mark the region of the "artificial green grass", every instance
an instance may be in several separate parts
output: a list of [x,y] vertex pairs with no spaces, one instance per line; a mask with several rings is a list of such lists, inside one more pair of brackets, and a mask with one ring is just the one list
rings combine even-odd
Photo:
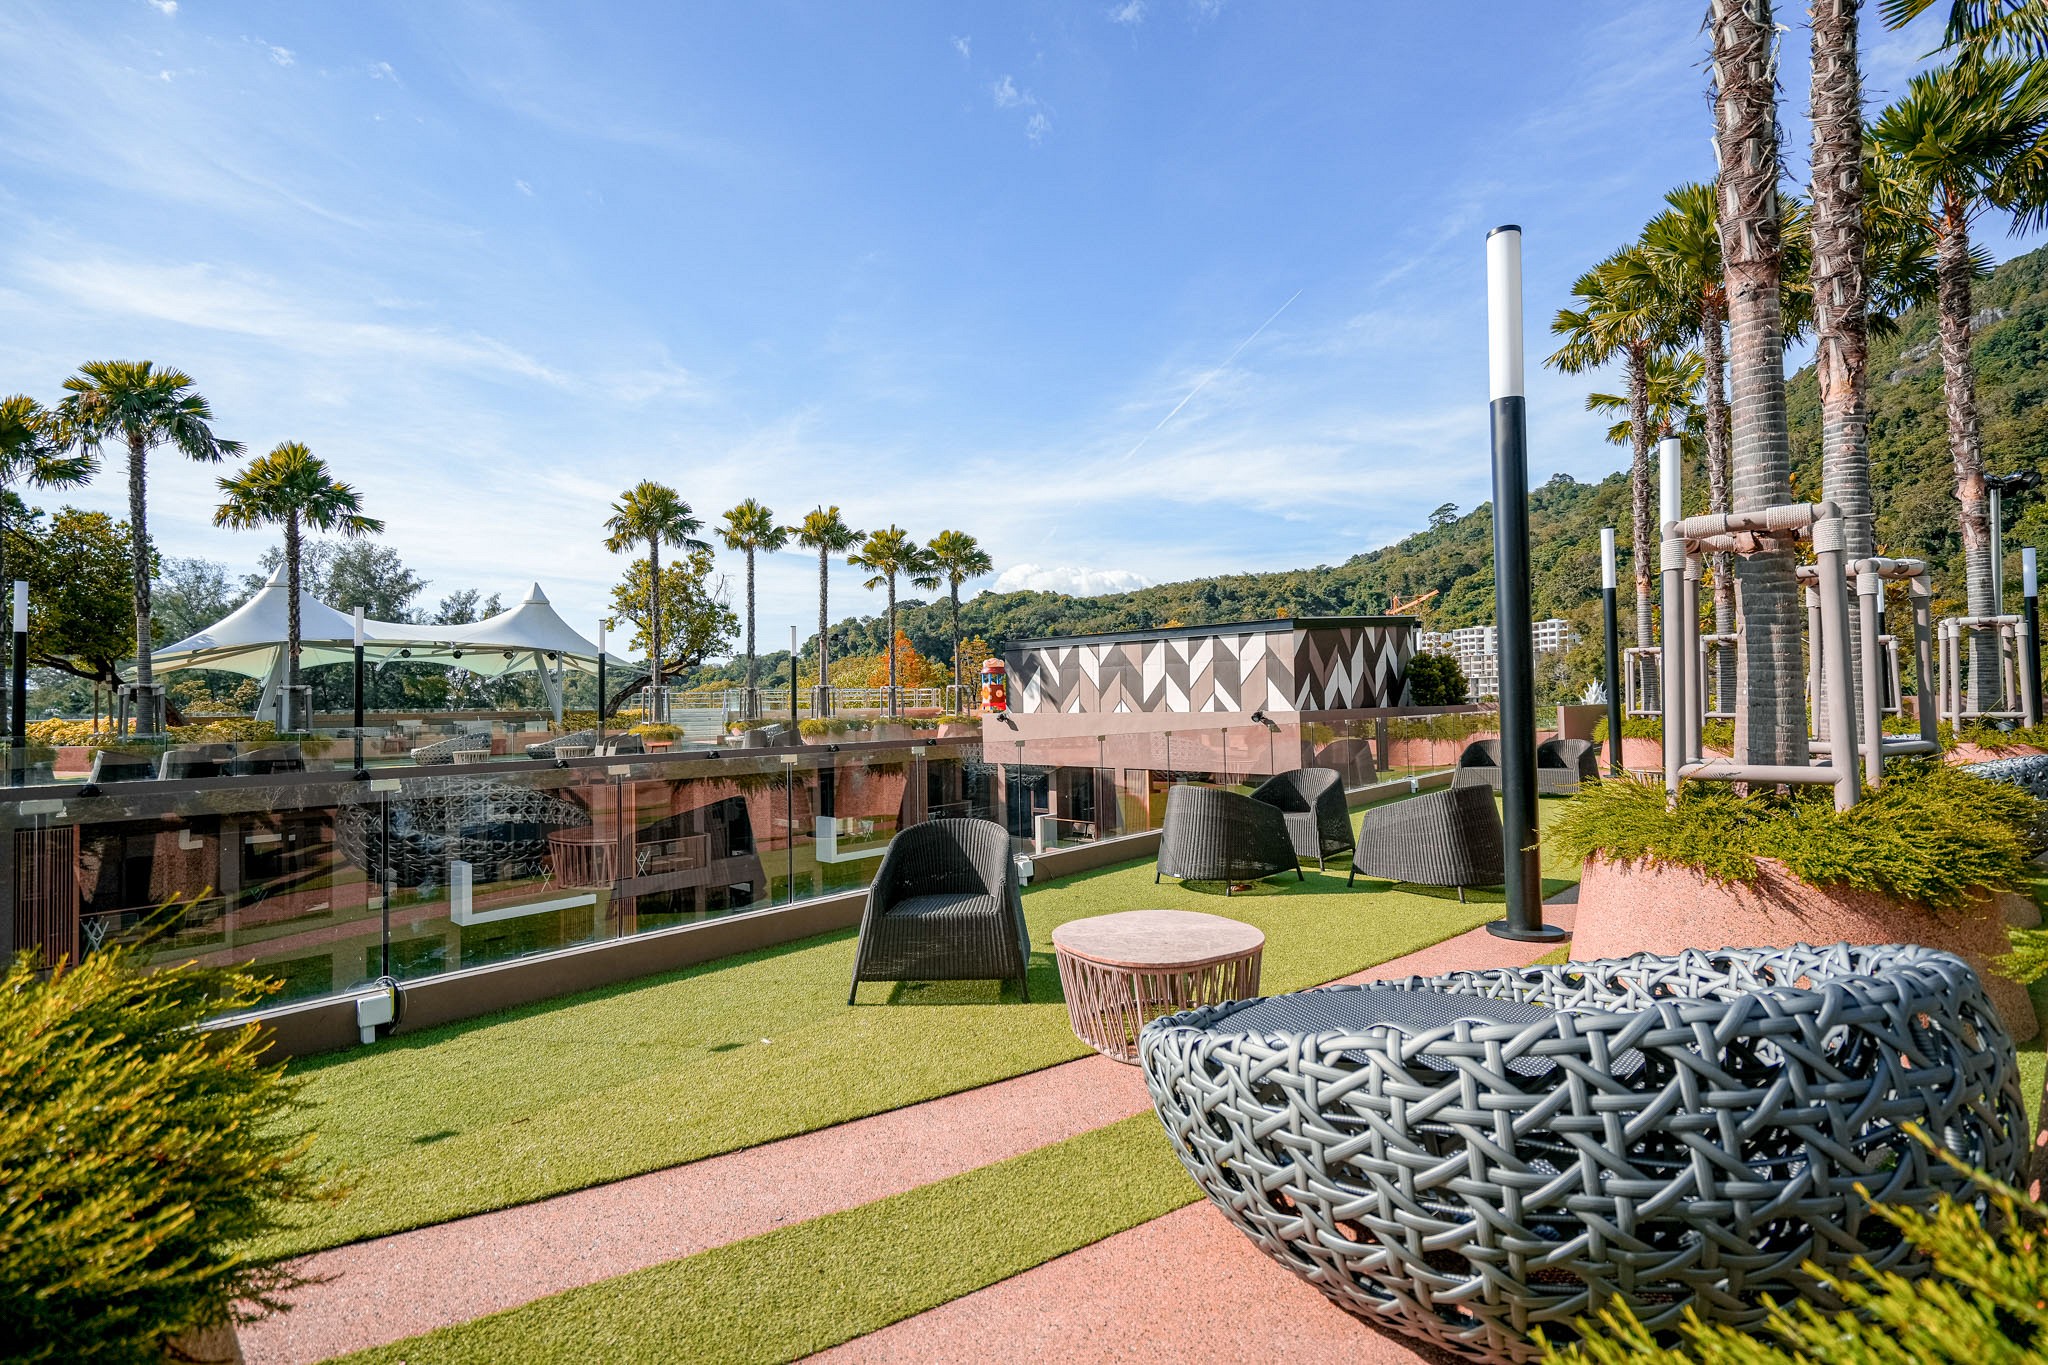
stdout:
[[1200,909],[1247,921],[1267,934],[1261,990],[1271,993],[1313,986],[1421,948],[1498,917],[1499,893],[1474,893],[1468,906],[1450,894],[1362,881],[1347,891],[1342,869],[1262,882],[1226,900],[1218,887],[1153,884],[1150,859],[1033,887],[1024,896],[1033,945],[1028,1006],[992,983],[864,984],[859,1008],[844,1005],[855,936],[849,931],[389,1040],[372,1048],[297,1062],[318,1161],[343,1172],[354,1188],[303,1224],[251,1248],[262,1257],[296,1254],[514,1205],[794,1135],[1029,1072],[1086,1054],[1068,1026],[1049,935],[1066,920],[1141,907]]
[[792,1360],[887,1326],[1198,1200],[1202,1194],[1178,1164],[1155,1116],[1145,1114],[891,1197],[543,1299],[500,1313],[341,1359],[354,1365],[491,1365],[514,1360],[634,1362],[764,1362]]

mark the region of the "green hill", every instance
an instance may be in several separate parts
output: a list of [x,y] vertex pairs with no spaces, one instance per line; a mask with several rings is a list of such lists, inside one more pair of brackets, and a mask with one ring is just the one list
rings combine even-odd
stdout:
[[[1390,596],[1438,591],[1425,616],[1431,629],[1489,622],[1493,615],[1490,505],[1484,504],[1452,521],[1335,565],[1158,585],[1127,593],[1079,598],[1045,592],[983,593],[962,606],[962,630],[996,644],[1031,637],[1299,615],[1383,612]],[[1962,607],[1962,567],[1932,308],[1907,313],[1896,336],[1872,343],[1871,437],[1879,546],[1888,554],[1927,558],[1937,566],[1937,612],[1955,612]],[[2014,469],[2048,447],[2048,247],[2005,263],[1977,286],[1979,395],[1988,465],[1995,470]],[[1531,493],[1535,617],[1561,616],[1574,620],[1589,639],[1597,621],[1599,528],[1617,525],[1627,555],[1627,479],[1625,468],[1592,485],[1559,475]],[[1811,497],[1820,490],[1820,427],[1816,381],[1809,367],[1792,378],[1788,394],[1796,490]],[[947,612],[941,601],[911,604],[899,611],[899,622],[921,652],[947,657]],[[2048,545],[2048,504],[2038,498],[2008,514],[2009,580],[2017,593],[2019,545]],[[843,620],[834,631],[856,650],[880,651],[885,639],[880,614]],[[1704,510],[1704,470],[1688,477],[1688,510]]]

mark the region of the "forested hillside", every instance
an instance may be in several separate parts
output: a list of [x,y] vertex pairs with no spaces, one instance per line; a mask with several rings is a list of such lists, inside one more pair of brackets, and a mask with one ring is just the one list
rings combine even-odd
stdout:
[[[1081,598],[1041,592],[983,593],[962,606],[962,631],[995,644],[1028,637],[1293,615],[1369,613],[1385,610],[1390,592],[1406,597],[1436,589],[1426,617],[1432,629],[1485,622],[1492,619],[1491,508],[1485,506],[1338,565],[1157,585],[1129,593]],[[1937,565],[1937,611],[1961,610],[1962,570],[1932,308],[1921,308],[1902,317],[1897,335],[1872,342],[1871,438],[1879,547],[1888,554],[1928,558]],[[1977,285],[1978,329],[1975,351],[1988,468],[2007,471],[2048,456],[2048,247],[2006,263]],[[1594,485],[1559,476],[1534,491],[1531,502],[1535,615],[1569,617],[1590,628],[1597,615],[1599,528],[1616,525],[1627,556],[1627,478],[1625,467]],[[1819,496],[1820,432],[1816,384],[1810,367],[1793,377],[1788,390],[1796,489],[1804,496]],[[947,607],[943,600],[904,607],[898,621],[920,651],[943,660],[948,650]],[[2009,581],[2017,593],[2019,545],[2048,545],[2048,512],[2039,498],[2008,512]],[[834,636],[858,651],[880,651],[885,639],[878,615],[841,621]],[[1704,470],[1688,478],[1688,511],[1705,510]],[[1484,464],[1488,453],[1480,448],[1457,457]],[[1616,465],[1625,465],[1626,450],[1615,447]]]

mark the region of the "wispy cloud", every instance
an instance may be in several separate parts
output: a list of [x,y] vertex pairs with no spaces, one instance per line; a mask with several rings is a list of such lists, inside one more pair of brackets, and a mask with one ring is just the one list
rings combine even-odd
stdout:
[[280,67],[289,67],[295,64],[295,55],[291,49],[276,44],[262,43],[272,61]]
[[1221,364],[1204,374],[1159,422],[1132,447],[1125,459],[1133,457],[1160,431],[1231,366],[1242,352],[1300,297],[1302,290],[1298,289],[1286,301],[1234,348]]
[[1108,18],[1113,23],[1130,27],[1141,25],[1145,17],[1146,7],[1145,0],[1125,0],[1120,4],[1114,5],[1108,12]]
[[513,183],[515,189],[523,196],[532,197],[534,193],[533,187],[525,179],[515,179]]
[[175,16],[179,8],[178,0],[146,0],[151,6],[166,16]]
[[369,64],[367,68],[367,73],[372,80],[383,80],[402,84],[392,64],[387,61],[380,60]]
[[1024,130],[1027,139],[1035,145],[1040,144],[1052,128],[1052,120],[1043,102],[1028,89],[1019,87],[1012,76],[1006,72],[990,85],[991,101],[997,109],[1026,111]]
[[991,590],[1002,593],[1030,590],[1062,593],[1079,596],[1126,592],[1149,586],[1150,580],[1133,571],[1121,569],[1097,569],[1066,565],[1043,565],[1032,562],[1020,562],[1007,567],[995,579]]
[[956,36],[951,37],[951,44],[963,59],[971,59],[971,36]]

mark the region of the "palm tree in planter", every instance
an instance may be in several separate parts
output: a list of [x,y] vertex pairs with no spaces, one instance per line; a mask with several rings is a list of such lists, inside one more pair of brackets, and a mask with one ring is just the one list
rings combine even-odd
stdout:
[[829,567],[832,556],[846,554],[862,543],[863,534],[847,525],[837,505],[820,505],[797,525],[788,529],[800,545],[816,551],[818,556],[819,615],[818,619],[819,697],[813,712],[822,717],[829,709]]
[[708,544],[696,536],[704,524],[673,488],[651,481],[643,481],[621,494],[605,523],[607,551],[625,554],[641,544],[646,545],[649,569],[649,694],[655,718],[666,719],[659,701],[662,663],[660,552],[663,546],[686,550],[709,550]]
[[1572,292],[1582,306],[1558,310],[1551,329],[1564,343],[1544,363],[1567,374],[1586,373],[1619,359],[1623,365],[1628,397],[1631,446],[1632,544],[1637,646],[1653,649],[1656,641],[1651,595],[1662,531],[1654,526],[1655,483],[1649,463],[1653,429],[1649,414],[1649,368],[1653,357],[1672,348],[1678,342],[1680,315],[1674,308],[1672,294],[1641,247],[1625,247],[1576,280]]
[[[128,449],[129,523],[136,644],[135,683],[146,687],[153,683],[151,624],[152,555],[146,524],[146,460],[151,450],[167,445],[197,463],[216,463],[242,453],[242,445],[214,433],[212,409],[189,376],[175,369],[160,369],[147,361],[105,361],[87,363],[63,384],[69,395],[56,408],[57,426],[67,450],[84,454],[96,462],[102,444],[118,440]],[[138,733],[155,734],[161,719],[153,706],[143,703],[137,714]]]
[[[0,400],[0,591],[11,592],[5,561],[7,518],[17,487],[66,488],[86,483],[95,471],[95,460],[88,454],[65,454],[56,432],[53,415],[27,395],[13,395]],[[0,673],[11,675],[12,633],[6,632],[6,654],[0,654]]]
[[887,597],[888,679],[888,715],[898,715],[898,670],[895,643],[897,632],[897,583],[900,576],[920,588],[936,588],[941,580],[928,551],[920,546],[902,529],[891,524],[887,529],[869,532],[857,552],[847,558],[851,566],[867,570],[871,575],[863,585],[870,590],[886,586]]
[[[1904,97],[1885,110],[1872,130],[1872,140],[1906,177],[1935,237],[1939,342],[1943,366],[1948,435],[1964,550],[1969,615],[1992,616],[1990,529],[1971,346],[1972,280],[1980,270],[1970,240],[1971,223],[1988,208],[2007,209],[2025,226],[2038,226],[2048,192],[2048,70],[2010,58],[1979,60],[1965,56],[1952,65],[1913,77]],[[1973,638],[1969,682],[1971,701],[1981,709],[2000,687],[1997,656],[1988,631]]]
[[[1792,502],[1789,443],[1783,370],[1785,243],[1778,184],[1781,168],[1777,110],[1775,33],[1769,0],[1712,0],[1709,17],[1716,92],[1719,222],[1728,306],[1732,423],[1730,455],[1732,509],[1739,513]],[[1735,745],[1738,762],[1802,766],[1807,760],[1808,721],[1803,672],[1804,617],[1790,546],[1737,558],[1734,571],[1740,609],[1740,644]]]
[[307,529],[353,538],[383,531],[383,521],[363,514],[358,493],[348,484],[334,479],[326,463],[299,442],[285,442],[251,463],[237,475],[217,481],[225,499],[215,512],[214,525],[237,529],[253,529],[266,526],[282,527],[288,601],[285,685],[293,690],[300,685],[301,633],[301,533]]
[[930,541],[927,548],[932,566],[948,587],[950,608],[950,628],[954,703],[958,707],[962,683],[959,653],[961,635],[959,626],[960,586],[965,581],[987,575],[995,571],[992,559],[973,536],[963,532],[946,529]]
[[776,524],[772,512],[756,499],[749,498],[723,514],[719,535],[726,548],[744,553],[746,568],[746,637],[745,711],[748,719],[756,718],[758,711],[756,639],[756,552],[778,552],[786,546],[790,537],[789,529]]

